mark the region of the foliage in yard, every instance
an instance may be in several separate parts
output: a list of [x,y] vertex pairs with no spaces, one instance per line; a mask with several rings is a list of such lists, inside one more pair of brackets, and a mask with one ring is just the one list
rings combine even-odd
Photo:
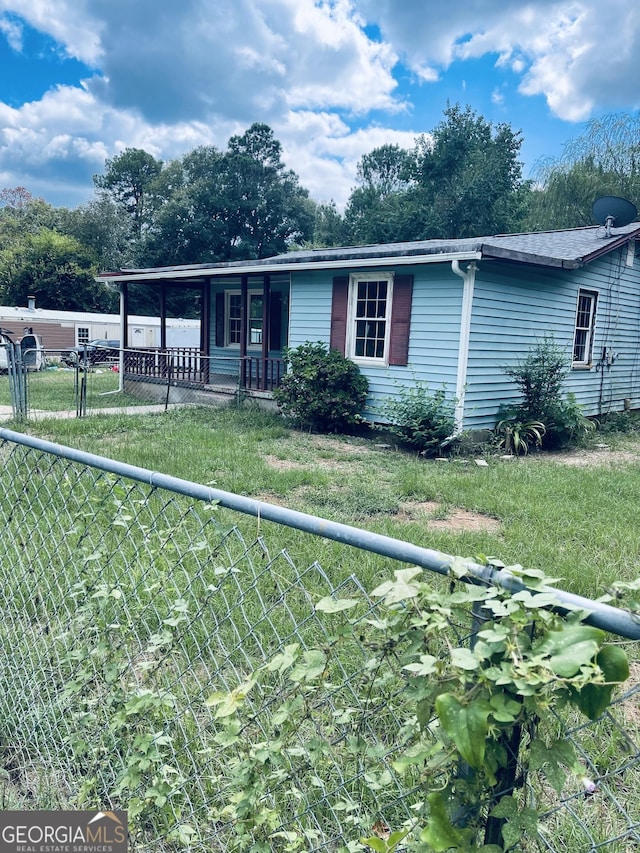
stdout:
[[[284,530],[287,550],[277,553],[279,532],[271,522],[247,520],[248,538],[229,528],[229,511],[80,465],[18,445],[3,458],[3,517],[0,653],[12,666],[0,668],[0,743],[11,744],[0,762],[0,798],[6,766],[10,797],[28,796],[28,806],[128,808],[133,851],[160,844],[166,851],[218,849],[234,853],[302,853],[310,850],[445,851],[497,853],[522,845],[537,850],[538,816],[563,801],[578,825],[583,790],[593,791],[593,780],[622,779],[631,792],[638,769],[628,763],[628,737],[618,747],[602,732],[609,719],[573,728],[579,711],[594,720],[608,707],[614,688],[629,674],[625,654],[575,612],[563,617],[546,609],[554,603],[553,580],[540,572],[507,567],[528,588],[518,592],[467,584],[468,561],[454,560],[447,578],[404,567],[391,574],[387,562],[359,549],[349,556],[345,547],[321,554],[323,540]],[[237,444],[252,421],[256,441],[291,443],[279,417],[232,409],[201,413],[200,423],[217,439],[226,422]],[[144,419],[147,442],[168,442],[170,423],[180,423],[180,440],[193,413]],[[614,584],[610,592],[637,604],[639,583]],[[604,832],[615,840],[615,820],[629,817],[603,798],[602,808],[612,806]],[[444,467],[412,459],[412,469],[432,481]],[[31,792],[57,771],[60,781],[47,787],[45,804]],[[196,448],[201,458],[207,447],[204,431]],[[549,838],[549,814],[543,820],[544,847]],[[478,476],[515,468],[499,464]],[[623,753],[622,763],[612,770],[611,756]],[[504,567],[493,557],[486,574]],[[519,482],[530,466],[517,467]],[[126,446],[131,438],[118,421]]]
[[274,396],[279,407],[286,418],[299,427],[320,432],[337,432],[345,430],[360,422],[368,391],[368,380],[360,372],[358,366],[335,349],[330,349],[322,342],[306,342],[297,348],[285,350],[284,356],[287,366],[287,371],[279,387],[274,390]]
[[[207,701],[224,733],[217,736],[229,755],[217,783],[229,791],[224,816],[234,824],[234,840],[228,849],[241,851],[257,837],[267,844],[279,824],[285,803],[265,796],[291,777],[291,769],[310,724],[314,734],[304,757],[310,785],[326,783],[331,764],[364,767],[366,781],[377,790],[388,788],[422,789],[424,797],[412,806],[416,817],[359,840],[375,851],[471,851],[494,853],[513,849],[526,835],[533,840],[538,835],[538,811],[525,792],[524,779],[529,773],[543,774],[546,785],[560,795],[569,776],[578,777],[587,790],[592,784],[571,743],[549,735],[552,710],[571,703],[593,721],[607,709],[614,687],[630,676],[627,658],[620,646],[605,643],[604,631],[584,624],[582,612],[563,617],[548,611],[555,599],[549,577],[514,566],[508,568],[528,586],[514,595],[498,588],[459,584],[447,591],[437,590],[419,567],[398,570],[370,594],[381,603],[369,619],[343,617],[360,606],[358,600],[327,597],[315,605],[328,618],[324,644],[305,649],[295,642],[280,650],[264,667],[250,674],[240,689],[213,693]],[[326,712],[322,697],[334,688],[337,671],[363,644],[371,654],[361,670],[372,675],[361,679],[361,692],[339,716],[352,734],[344,738],[341,726],[318,722]],[[400,748],[391,756],[373,748],[366,736],[373,704],[387,715],[393,708],[400,723],[389,735]],[[246,735],[256,729],[255,703],[247,703],[248,694],[261,688],[270,698],[270,724],[263,719],[254,739]],[[469,625],[472,611],[480,614],[481,626],[470,647],[468,639],[456,634],[455,625]],[[304,835],[286,833],[290,852],[306,849]],[[468,570],[460,559],[452,565],[451,576],[464,579]]]
[[390,421],[390,431],[405,445],[427,456],[437,455],[450,442],[455,429],[454,401],[448,397],[444,387],[431,394],[427,383],[417,380],[412,384],[399,386],[396,396],[387,400],[384,411],[385,417]]
[[[584,416],[582,409],[572,391],[563,397],[563,384],[570,370],[570,362],[565,350],[554,341],[553,337],[547,336],[534,346],[526,357],[515,364],[504,368],[504,372],[514,381],[523,398],[521,403],[501,409],[496,433],[505,448],[517,453],[524,452],[532,445],[549,447],[568,446],[579,442],[595,429],[595,423]],[[535,429],[528,428],[533,424]],[[510,440],[515,436],[517,440]]]

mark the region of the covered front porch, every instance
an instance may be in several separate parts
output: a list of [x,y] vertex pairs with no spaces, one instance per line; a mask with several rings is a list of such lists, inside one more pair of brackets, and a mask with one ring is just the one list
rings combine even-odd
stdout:
[[[239,264],[223,264],[214,266],[180,267],[146,270],[129,270],[106,274],[105,278],[118,285],[120,291],[122,364],[123,384],[167,385],[231,394],[239,391],[271,397],[271,391],[280,384],[284,371],[283,349],[287,346],[290,282],[289,273],[256,273],[238,269]],[[160,318],[159,338],[154,346],[133,346],[129,332],[131,315],[141,314],[140,303],[146,303]],[[167,320],[179,316],[200,317],[199,346],[174,345]]]

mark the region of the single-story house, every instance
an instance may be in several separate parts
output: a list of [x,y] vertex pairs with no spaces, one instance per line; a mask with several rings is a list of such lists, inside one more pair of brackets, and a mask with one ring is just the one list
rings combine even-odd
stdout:
[[[500,404],[517,401],[516,387],[504,372],[549,333],[566,349],[572,368],[566,385],[589,416],[640,406],[640,221],[619,228],[587,227],[557,231],[296,251],[261,260],[120,271],[101,275],[101,279],[120,287],[123,342],[127,346],[129,284],[159,288],[162,306],[169,287],[199,288],[202,314],[202,345],[196,353],[198,371],[189,371],[188,381],[206,390],[244,388],[248,393],[268,397],[283,375],[283,348],[321,340],[355,361],[369,381],[370,393],[365,417],[379,420],[383,402],[405,384],[424,381],[434,390],[444,387],[455,401],[458,429],[480,429],[493,427]],[[124,372],[150,374],[149,366],[130,362]],[[167,349],[167,341],[161,329],[161,348]]]

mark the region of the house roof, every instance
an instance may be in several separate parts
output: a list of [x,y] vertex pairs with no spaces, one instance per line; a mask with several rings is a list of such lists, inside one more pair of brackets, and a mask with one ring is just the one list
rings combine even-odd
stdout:
[[114,281],[191,278],[249,273],[263,273],[301,269],[321,269],[346,267],[362,261],[371,266],[443,262],[454,260],[500,260],[539,266],[572,269],[578,268],[640,236],[640,221],[613,230],[608,234],[602,225],[571,229],[460,239],[444,239],[294,251],[264,259],[143,269],[128,269],[100,275],[101,280]]

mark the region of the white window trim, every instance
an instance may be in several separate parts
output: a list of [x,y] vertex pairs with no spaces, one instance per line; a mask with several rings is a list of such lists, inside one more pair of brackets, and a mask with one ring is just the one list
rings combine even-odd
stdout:
[[[242,292],[238,289],[224,290],[225,299],[224,308],[224,344],[225,348],[240,349],[240,343],[230,343],[228,339],[229,335],[229,308],[231,296],[240,296]],[[251,344],[249,339],[250,333],[250,319],[248,316],[246,329],[247,333],[247,350],[261,350],[263,344]],[[247,306],[249,306],[251,301],[251,296],[259,296],[263,297],[263,291],[260,289],[252,289],[247,291]]]
[[[576,304],[576,311],[574,325],[574,334],[572,352],[572,367],[580,369],[591,368],[593,364],[593,349],[595,336],[597,307],[599,292],[585,288],[579,288]],[[573,355],[575,351],[575,345],[576,335],[578,331],[578,316],[580,304],[580,300],[582,296],[590,297],[591,301],[590,318],[590,323],[588,335],[585,345],[585,350],[586,358],[583,360],[577,360],[573,359]],[[584,328],[580,326],[580,331]]]
[[[394,278],[393,273],[362,273],[350,275],[347,314],[346,347],[346,354],[352,361],[365,366],[388,366],[391,330],[391,319],[393,300],[393,284]],[[387,281],[387,301],[385,321],[384,358],[379,358],[355,356],[356,333],[356,309],[358,284],[364,281]]]

